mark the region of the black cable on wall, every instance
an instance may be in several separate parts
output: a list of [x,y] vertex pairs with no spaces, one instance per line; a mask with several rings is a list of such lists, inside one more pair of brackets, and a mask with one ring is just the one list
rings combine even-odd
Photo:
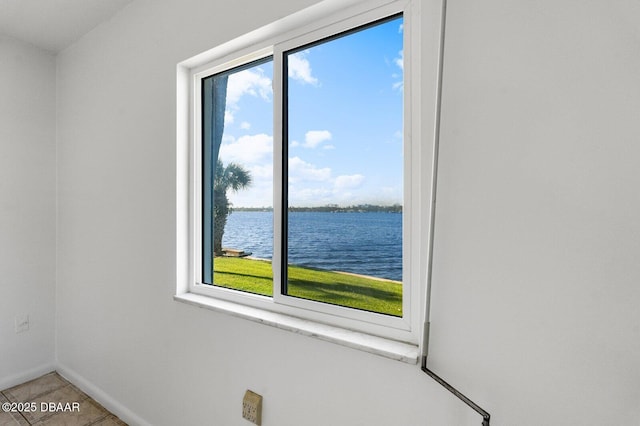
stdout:
[[432,183],[431,216],[429,234],[429,257],[427,273],[427,284],[426,307],[425,311],[426,319],[423,332],[423,352],[421,369],[428,375],[450,392],[483,417],[482,426],[490,426],[490,414],[452,386],[447,382],[427,367],[427,359],[430,323],[429,322],[429,307],[432,272],[432,258],[434,237],[437,181],[439,143],[441,110],[442,88],[443,65],[444,59],[444,47],[447,0],[442,0],[442,6],[439,61],[438,67],[437,88],[435,134],[435,141]]

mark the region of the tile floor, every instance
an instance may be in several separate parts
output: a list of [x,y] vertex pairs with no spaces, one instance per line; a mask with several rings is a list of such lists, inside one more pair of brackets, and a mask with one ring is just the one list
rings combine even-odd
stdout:
[[[25,426],[29,425],[46,426],[127,426],[127,425],[55,372],[52,372],[34,380],[0,391],[0,426]],[[16,411],[21,407],[23,411]]]

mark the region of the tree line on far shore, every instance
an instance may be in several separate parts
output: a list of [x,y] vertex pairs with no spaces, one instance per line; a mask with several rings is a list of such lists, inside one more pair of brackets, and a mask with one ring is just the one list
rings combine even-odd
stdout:
[[[364,204],[349,206],[340,206],[333,204],[323,206],[303,207],[290,206],[288,209],[289,212],[319,212],[342,213],[360,213],[373,212],[396,213],[402,213],[402,205],[398,204],[390,205],[382,205]],[[264,212],[273,211],[273,207],[234,207],[233,211],[253,211]]]

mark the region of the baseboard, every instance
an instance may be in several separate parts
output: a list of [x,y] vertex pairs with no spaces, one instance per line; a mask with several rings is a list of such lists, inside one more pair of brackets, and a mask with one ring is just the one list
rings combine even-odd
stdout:
[[55,366],[52,362],[51,364],[45,364],[35,368],[11,376],[0,378],[0,390],[6,389],[23,383],[29,381],[56,370]]
[[73,370],[59,363],[55,369],[60,375],[91,397],[130,426],[153,426],[111,396],[95,385]]

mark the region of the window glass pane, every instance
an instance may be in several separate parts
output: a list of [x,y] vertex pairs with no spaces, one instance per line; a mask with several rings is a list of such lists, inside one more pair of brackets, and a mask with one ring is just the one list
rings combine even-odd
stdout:
[[205,283],[266,295],[272,295],[273,213],[273,102],[272,86],[273,66],[272,58],[268,58],[203,79],[203,189],[203,279]]
[[283,291],[292,296],[402,317],[402,278],[403,134],[403,20],[400,15],[284,54],[287,72],[285,100],[286,104],[285,130],[287,139],[287,183],[285,187],[286,239],[283,245],[288,265]]

